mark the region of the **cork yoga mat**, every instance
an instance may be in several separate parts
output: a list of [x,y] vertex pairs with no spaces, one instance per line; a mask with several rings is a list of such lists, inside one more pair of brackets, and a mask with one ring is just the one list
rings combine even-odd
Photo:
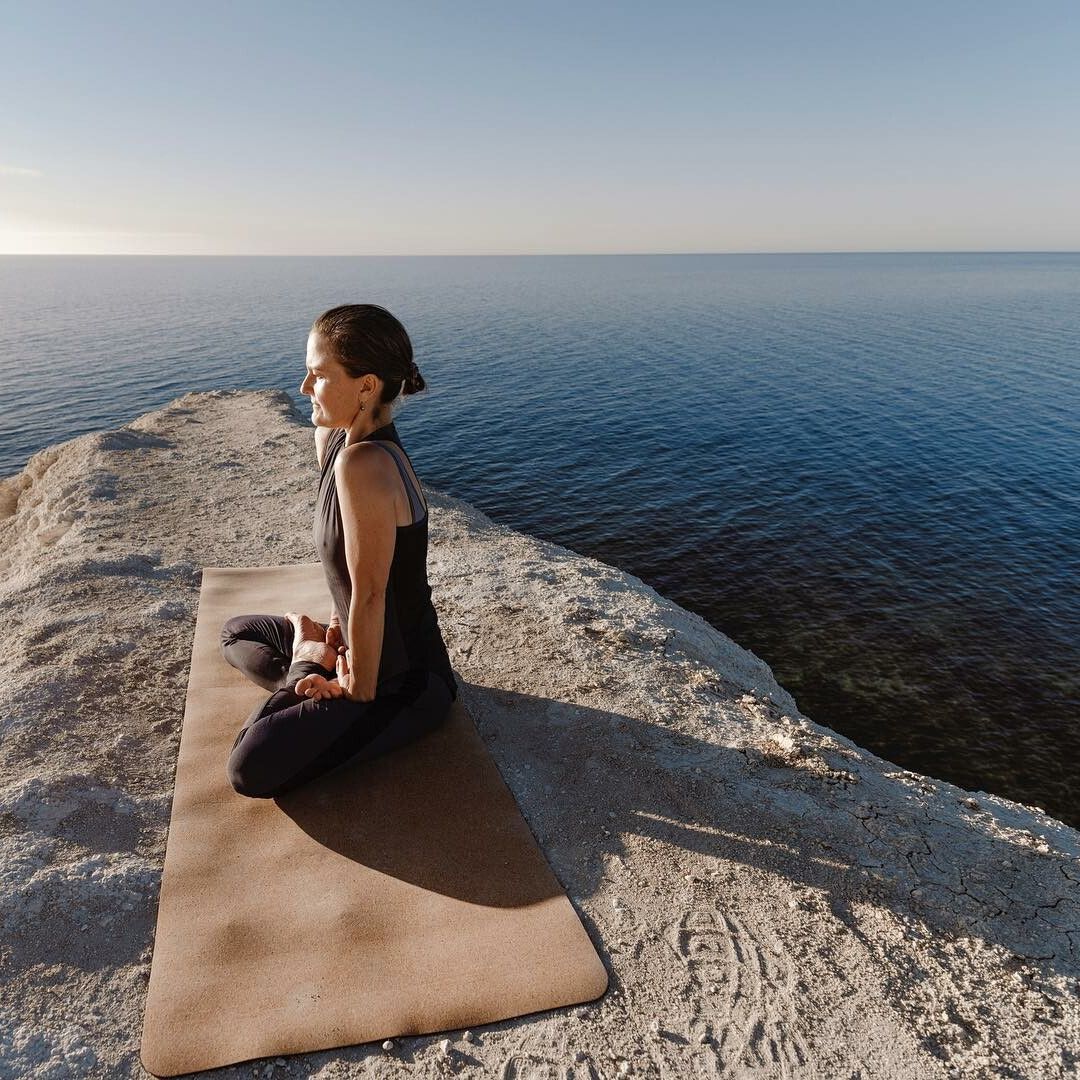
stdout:
[[607,973],[570,901],[552,872],[459,698],[446,724],[405,747],[368,761],[351,763],[276,799],[251,799],[233,792],[225,771],[236,731],[267,694],[226,663],[219,650],[220,627],[231,615],[299,610],[325,621],[330,607],[320,564],[273,567],[204,569],[160,897],[141,1048],[142,1064],[155,1076],[172,1076],[260,1058],[321,1050],[391,1037],[459,1029],[595,999],[607,988]]

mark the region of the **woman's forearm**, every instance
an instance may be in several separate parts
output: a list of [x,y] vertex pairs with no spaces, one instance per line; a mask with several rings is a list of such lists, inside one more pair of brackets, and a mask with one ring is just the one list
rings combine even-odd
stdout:
[[382,647],[385,615],[385,594],[381,593],[359,601],[354,597],[350,605],[348,621],[348,637],[354,692],[359,700],[369,701],[375,699]]

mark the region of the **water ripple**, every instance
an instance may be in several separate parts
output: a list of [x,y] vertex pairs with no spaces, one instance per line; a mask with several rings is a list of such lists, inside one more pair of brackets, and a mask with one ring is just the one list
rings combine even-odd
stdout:
[[1068,255],[820,255],[358,259],[0,258],[0,356],[11,396],[0,430],[0,474],[17,471],[33,451],[53,441],[124,422],[191,389],[281,387],[298,397],[307,328],[317,312],[348,297],[385,304],[408,326],[430,391],[401,412],[398,425],[425,482],[474,502],[498,520],[618,564],[697,612],[767,660],[807,713],[900,764],[1040,805],[1080,826],[1072,780],[1080,742],[1075,718],[1080,678],[1080,453],[1079,257]]

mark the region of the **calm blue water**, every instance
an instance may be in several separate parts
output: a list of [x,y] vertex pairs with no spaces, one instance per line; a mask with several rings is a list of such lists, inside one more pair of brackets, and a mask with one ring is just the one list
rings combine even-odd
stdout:
[[52,441],[123,423],[192,389],[284,387],[300,399],[306,331],[316,313],[339,302],[370,301],[387,305],[409,328],[430,391],[401,410],[398,427],[425,482],[475,503],[496,519],[633,572],[764,658],[807,714],[906,767],[1038,805],[1077,826],[1080,540],[1080,255],[903,255],[370,258],[0,258],[0,360],[9,401],[0,428],[0,474],[17,471],[31,452]]

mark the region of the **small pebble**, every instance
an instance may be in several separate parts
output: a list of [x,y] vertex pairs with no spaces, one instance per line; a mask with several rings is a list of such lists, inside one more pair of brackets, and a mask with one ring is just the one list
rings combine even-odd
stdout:
[[450,1055],[452,1048],[452,1042],[448,1039],[442,1039],[439,1044],[439,1048],[444,1055]]
[[392,1039],[388,1039],[382,1043],[382,1049],[388,1052],[394,1050],[394,1043]]
[[618,1074],[621,1076],[629,1075],[631,1068],[629,1061],[622,1060],[618,1066]]
[[462,1037],[464,1042],[471,1043],[475,1044],[478,1040],[474,1033],[470,1030],[465,1030]]

